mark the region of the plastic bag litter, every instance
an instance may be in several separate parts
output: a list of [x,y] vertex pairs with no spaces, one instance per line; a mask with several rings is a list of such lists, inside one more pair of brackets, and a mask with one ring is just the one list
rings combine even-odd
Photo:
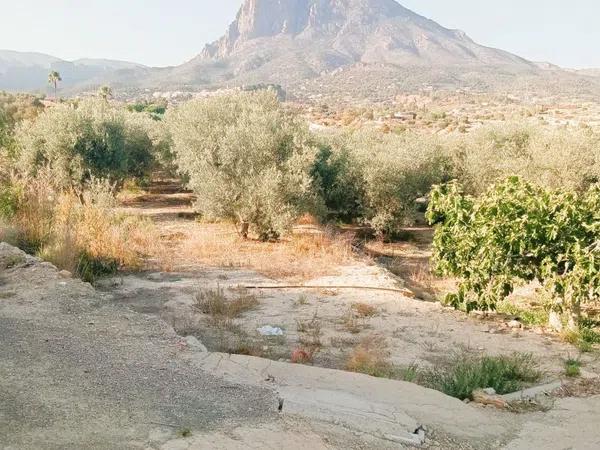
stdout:
[[263,336],[282,336],[284,333],[282,329],[278,327],[273,327],[268,325],[260,328],[257,328],[258,333],[262,335]]

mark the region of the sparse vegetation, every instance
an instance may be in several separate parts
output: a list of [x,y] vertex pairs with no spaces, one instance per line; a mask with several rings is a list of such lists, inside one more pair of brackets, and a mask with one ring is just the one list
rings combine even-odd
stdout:
[[352,308],[355,312],[360,318],[368,318],[376,316],[378,313],[378,309],[367,303],[359,302],[351,305]]
[[307,320],[296,320],[297,330],[301,335],[299,339],[300,343],[303,345],[305,350],[311,355],[311,360],[314,355],[322,346],[322,325],[321,320],[318,315],[318,311],[315,311],[311,319]]
[[582,364],[579,360],[569,359],[565,361],[565,375],[568,377],[576,377],[580,376],[581,372],[581,368]]
[[256,296],[249,294],[246,290],[242,289],[236,292],[236,297],[231,300],[227,299],[224,290],[220,286],[213,290],[200,291],[196,296],[195,306],[201,313],[209,315],[218,320],[234,319],[238,318],[246,312],[255,309],[260,303]]
[[422,370],[419,375],[421,384],[443,392],[448,395],[461,399],[471,398],[472,393],[477,389],[492,388],[499,394],[504,394],[517,391],[526,385],[538,381],[542,376],[531,354],[514,354],[510,356],[499,356],[495,357],[489,356],[478,357],[463,353],[453,357],[448,363],[429,369]]

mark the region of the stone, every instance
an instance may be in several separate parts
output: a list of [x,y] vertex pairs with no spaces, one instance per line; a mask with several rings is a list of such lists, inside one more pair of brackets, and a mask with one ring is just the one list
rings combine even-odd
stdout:
[[493,395],[486,393],[486,389],[480,389],[473,391],[472,396],[474,402],[483,405],[488,405],[493,406],[499,409],[504,409],[508,407],[507,401],[501,397],[495,394],[495,390]]
[[517,320],[512,320],[506,324],[510,328],[515,329],[519,329],[523,327],[522,323]]
[[59,277],[65,279],[72,278],[72,273],[66,270],[62,270],[58,272]]
[[186,336],[185,341],[189,348],[190,348],[197,351],[205,353],[209,351],[208,350],[196,337],[192,336]]

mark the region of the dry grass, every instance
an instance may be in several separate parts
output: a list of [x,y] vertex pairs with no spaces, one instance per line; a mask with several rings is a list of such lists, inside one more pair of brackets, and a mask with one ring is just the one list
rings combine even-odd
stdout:
[[376,335],[372,335],[365,338],[352,350],[347,359],[345,366],[346,370],[354,372],[362,373],[378,377],[395,378],[394,374],[395,370],[394,366],[388,361],[389,356],[388,345],[384,337]]
[[[340,319],[340,321],[343,330],[352,334],[358,334],[370,326],[366,323],[366,319],[376,314],[375,308],[365,304],[358,303],[350,306]],[[356,307],[356,305],[365,305],[361,306]],[[371,311],[371,307],[374,311]]]
[[315,311],[312,318],[308,320],[296,320],[297,330],[301,335],[299,339],[300,343],[304,346],[306,351],[310,353],[312,361],[312,356],[322,347],[322,343],[321,339],[323,334],[322,329],[322,324],[320,319],[318,316],[318,311]]
[[307,279],[326,274],[335,273],[335,267],[350,262],[353,258],[351,244],[354,236],[347,234],[339,234],[329,231],[293,234],[278,242],[263,242],[253,239],[245,240],[239,236],[232,225],[220,224],[192,223],[188,230],[189,235],[182,241],[182,245],[175,247],[180,264],[200,263],[213,266],[243,268],[254,270],[266,276],[277,279]]
[[351,305],[352,308],[357,316],[361,318],[365,318],[372,317],[376,316],[379,312],[377,308],[369,304],[361,302],[358,302]]
[[89,189],[79,194],[72,192],[58,192],[54,190],[50,179],[41,175],[34,179],[22,181],[19,187],[20,194],[18,210],[10,222],[10,235],[0,236],[30,253],[38,255],[54,264],[58,267],[78,274],[87,281],[93,281],[98,271],[115,270],[120,267],[139,268],[146,254],[151,251],[157,241],[155,230],[149,222],[141,219],[119,215],[112,210],[114,198],[109,185],[98,181],[91,185]]
[[196,300],[195,305],[196,309],[203,313],[211,316],[216,319],[234,319],[239,317],[245,313],[258,307],[260,303],[256,296],[250,294],[245,290],[241,290],[237,293],[237,297],[231,300],[228,300],[222,288],[218,287],[216,290],[210,290],[201,292],[196,295]]

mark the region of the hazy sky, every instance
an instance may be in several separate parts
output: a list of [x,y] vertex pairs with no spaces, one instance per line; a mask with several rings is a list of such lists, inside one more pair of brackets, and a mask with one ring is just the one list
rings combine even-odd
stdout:
[[[176,65],[198,54],[205,43],[219,37],[233,18],[243,0],[0,0],[0,48],[24,51],[37,51],[68,59],[88,57],[129,60],[150,65]],[[567,67],[600,67],[600,28],[597,24],[600,13],[600,1],[590,0],[400,0],[401,4],[450,28],[462,29],[479,43],[504,49],[536,61],[548,61]]]

